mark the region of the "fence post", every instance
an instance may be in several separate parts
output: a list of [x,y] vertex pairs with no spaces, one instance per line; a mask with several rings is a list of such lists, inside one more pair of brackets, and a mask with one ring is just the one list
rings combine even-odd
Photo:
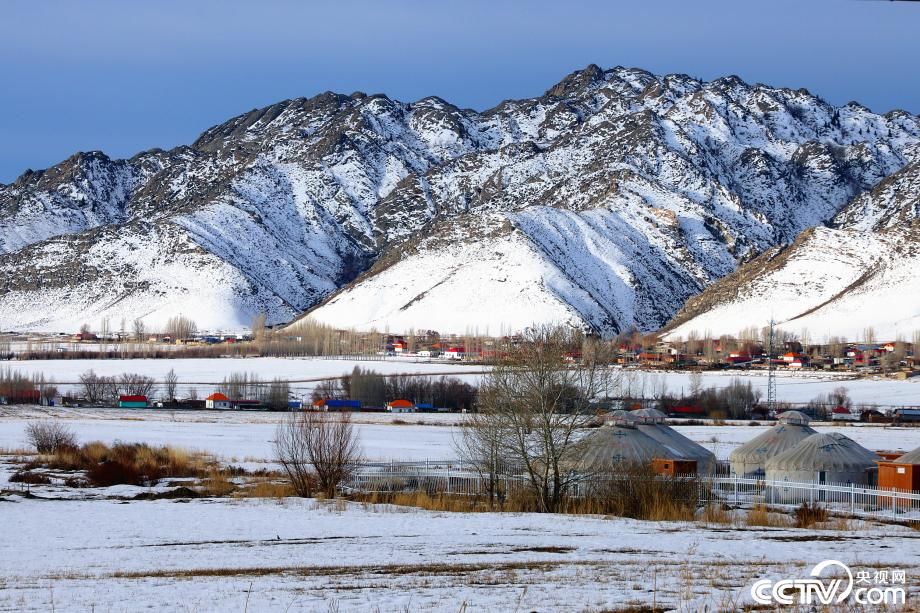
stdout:
[[738,490],[738,483],[737,478],[733,478],[734,501],[734,505],[737,506],[739,501]]
[[850,514],[853,515],[855,511],[855,488],[853,483],[850,483]]
[[450,494],[451,492],[451,485],[450,474],[451,470],[450,465],[449,463],[447,466],[447,476],[446,493]]

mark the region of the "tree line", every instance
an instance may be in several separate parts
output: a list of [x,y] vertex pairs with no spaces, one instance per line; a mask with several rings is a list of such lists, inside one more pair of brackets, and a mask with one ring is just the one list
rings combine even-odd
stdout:
[[348,399],[360,401],[364,407],[383,407],[386,403],[399,399],[405,399],[417,404],[428,404],[438,408],[448,408],[454,410],[473,410],[478,392],[476,387],[456,377],[444,376],[436,378],[407,374],[383,375],[371,369],[363,369],[359,366],[355,366],[351,373],[340,378],[321,382],[313,390],[312,397],[314,401],[326,399]]

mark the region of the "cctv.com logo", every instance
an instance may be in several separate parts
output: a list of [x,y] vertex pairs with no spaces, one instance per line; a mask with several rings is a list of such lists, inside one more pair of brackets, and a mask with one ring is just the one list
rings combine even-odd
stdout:
[[[751,596],[756,603],[766,605],[829,605],[840,604],[850,598],[858,604],[869,605],[897,605],[906,603],[906,574],[903,570],[877,571],[873,574],[868,571],[857,572],[855,580],[853,574],[848,566],[837,560],[825,560],[814,567],[808,578],[786,579],[775,581],[766,579],[755,582],[751,588]],[[843,577],[836,577],[821,578],[822,573],[833,566],[843,570]]]

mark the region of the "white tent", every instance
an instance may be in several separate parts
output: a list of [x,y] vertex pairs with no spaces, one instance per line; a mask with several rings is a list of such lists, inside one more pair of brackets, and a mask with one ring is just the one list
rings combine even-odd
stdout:
[[908,452],[894,460],[894,462],[905,464],[920,464],[920,447],[912,451]]
[[870,481],[870,475],[877,470],[877,462],[882,458],[873,452],[861,446],[851,439],[839,433],[825,433],[811,435],[792,448],[769,459],[766,464],[766,476],[767,480],[801,482],[815,482],[833,484],[858,484],[867,485]]
[[682,458],[697,461],[697,472],[701,474],[708,474],[714,471],[716,464],[716,459],[714,454],[706,448],[678,432],[666,424],[666,415],[655,409],[639,409],[629,413],[636,421],[636,428],[642,432],[660,443],[676,450],[680,455],[672,459]]
[[803,440],[817,432],[808,425],[809,418],[798,411],[787,411],[780,416],[777,424],[732,451],[729,457],[732,473],[739,476],[752,477],[758,477],[764,474],[767,460],[795,446]]
[[665,458],[672,459],[681,458],[679,451],[668,445],[662,444],[639,430],[627,417],[614,424],[598,428],[578,443],[579,460],[587,467],[597,469],[614,467],[619,464],[648,464],[653,458]]

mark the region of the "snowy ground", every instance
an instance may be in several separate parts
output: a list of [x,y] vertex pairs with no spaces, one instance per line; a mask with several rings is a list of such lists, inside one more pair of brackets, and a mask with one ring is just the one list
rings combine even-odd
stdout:
[[[44,374],[46,378],[54,378],[62,389],[74,389],[81,373],[91,369],[101,375],[117,375],[128,372],[151,376],[160,382],[169,370],[173,369],[179,377],[179,394],[186,394],[193,387],[201,398],[212,392],[223,379],[232,373],[255,373],[261,380],[270,380],[276,377],[293,381],[292,388],[295,393],[309,397],[316,380],[348,374],[357,366],[385,374],[416,373],[457,376],[471,383],[477,383],[486,367],[475,365],[438,360],[393,357],[379,360],[332,359],[322,358],[241,358],[15,361],[0,366],[29,375]],[[837,373],[791,371],[778,373],[777,400],[802,403],[826,394],[841,385],[847,387],[854,402],[858,404],[876,404],[886,406],[920,405],[920,376],[904,381],[882,379],[856,379]],[[620,380],[621,392],[648,397],[665,392],[676,395],[690,391],[690,374],[682,372],[653,373],[633,370],[622,370]],[[766,373],[758,371],[716,371],[703,373],[703,387],[725,387],[735,377],[749,382],[766,397]]]
[[49,501],[10,496],[2,502],[4,525],[11,526],[0,543],[0,611],[164,610],[173,611],[603,611],[634,603],[681,611],[728,610],[749,599],[749,587],[756,579],[804,576],[819,560],[840,559],[856,570],[863,568],[905,569],[911,591],[907,603],[919,599],[920,534],[907,528],[867,526],[849,532],[715,526],[582,516],[431,512],[381,505],[319,503],[309,500],[102,501]]
[[[166,412],[161,410],[77,409],[36,407],[0,407],[0,450],[25,447],[24,429],[29,420],[47,418],[60,419],[76,431],[81,441],[99,440],[110,443],[117,440],[166,444],[204,451],[217,455],[232,463],[270,462],[273,455],[272,443],[277,425],[285,416],[277,413],[200,411]],[[461,414],[355,414],[356,426],[366,458],[375,461],[441,460],[456,458],[454,443],[465,416]],[[845,425],[813,424],[819,432],[841,432],[871,450],[909,451],[920,446],[920,428],[863,424]],[[712,450],[720,458],[725,459],[735,447],[749,440],[770,426],[727,425],[723,426],[679,426],[675,429]]]
[[[905,569],[913,601],[920,599],[920,533],[905,527],[854,523],[846,530],[805,530],[532,514],[442,513],[393,506],[299,500],[219,499],[141,501],[97,499],[101,496],[129,496],[146,489],[126,486],[88,491],[37,485],[30,500],[17,495],[0,496],[0,517],[9,529],[0,540],[0,611],[54,610],[277,611],[609,611],[636,603],[687,612],[732,610],[748,599],[750,584],[760,578],[801,577],[823,559],[840,559],[855,569]],[[30,420],[49,417],[71,425],[82,439],[163,442],[208,451],[253,469],[270,463],[277,413],[176,412],[0,406],[0,448],[24,447],[23,429]],[[376,459],[450,458],[462,415],[361,415],[357,425],[367,456]],[[920,428],[827,425],[818,430],[836,429],[874,449],[909,449],[920,445]],[[765,427],[735,426],[679,426],[682,432],[725,457],[731,449],[762,431]],[[11,465],[0,463],[0,488],[7,487]]]

